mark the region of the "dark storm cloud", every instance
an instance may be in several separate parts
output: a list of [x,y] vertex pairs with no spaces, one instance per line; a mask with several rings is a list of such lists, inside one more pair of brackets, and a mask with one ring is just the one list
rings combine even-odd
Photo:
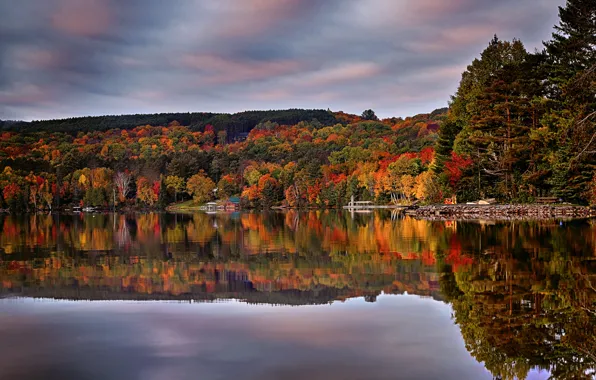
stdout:
[[495,32],[503,39],[520,38],[531,51],[549,38],[561,0],[480,0],[457,0],[440,2],[433,0],[302,0],[134,1],[76,0],[17,1],[3,0],[0,5],[0,117],[29,119],[94,114],[182,111],[228,111],[296,107],[321,108],[359,112],[365,108],[374,108],[381,116],[402,115],[428,111],[446,104],[467,64],[481,52]]

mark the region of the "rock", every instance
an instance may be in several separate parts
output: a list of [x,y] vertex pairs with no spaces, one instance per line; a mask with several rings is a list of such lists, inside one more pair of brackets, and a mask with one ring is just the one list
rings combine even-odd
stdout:
[[[415,210],[411,210],[410,214],[416,217],[428,219],[451,219],[455,218],[468,219],[477,219],[481,218],[490,219],[548,219],[565,217],[566,218],[584,218],[594,215],[592,210],[587,207],[567,205],[563,206],[541,205],[507,205],[481,204],[461,204],[457,205],[440,205],[422,206]],[[493,199],[483,200],[490,203]]]

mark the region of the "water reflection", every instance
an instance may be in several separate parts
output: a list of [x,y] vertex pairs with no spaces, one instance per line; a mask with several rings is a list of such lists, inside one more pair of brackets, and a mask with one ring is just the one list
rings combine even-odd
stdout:
[[[468,352],[496,377],[504,379],[525,378],[533,371],[546,370],[555,379],[593,378],[596,358],[596,226],[591,221],[551,222],[430,222],[406,218],[395,220],[383,213],[351,215],[329,211],[291,212],[283,213],[201,214],[183,215],[161,214],[127,215],[59,215],[0,216],[0,269],[1,291],[3,295],[62,299],[209,300],[238,299],[257,304],[294,305],[324,304],[359,297],[373,303],[383,294],[411,294],[421,296],[423,301],[442,304],[452,312]],[[421,339],[416,344],[432,347],[432,339]],[[448,318],[441,322],[439,330],[448,328]]]
[[238,304],[234,302],[181,304],[108,302],[95,303],[43,302],[27,300],[23,303],[0,301],[0,308],[15,317],[8,323],[1,318],[0,331],[6,348],[0,356],[0,379],[157,379],[161,380],[208,379],[222,379],[275,380],[279,379],[342,380],[437,379],[453,380],[468,379],[489,380],[493,377],[467,353],[457,326],[450,322],[450,307],[446,304],[413,296],[380,296],[376,303],[367,303],[361,298],[331,305],[306,306],[300,307]]

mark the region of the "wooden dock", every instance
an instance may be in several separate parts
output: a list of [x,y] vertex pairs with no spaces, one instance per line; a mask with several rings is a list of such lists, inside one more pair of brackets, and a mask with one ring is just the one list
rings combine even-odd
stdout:
[[409,206],[397,205],[376,205],[371,201],[354,201],[352,200],[349,204],[343,207],[344,209],[349,210],[368,210],[379,209],[404,210]]

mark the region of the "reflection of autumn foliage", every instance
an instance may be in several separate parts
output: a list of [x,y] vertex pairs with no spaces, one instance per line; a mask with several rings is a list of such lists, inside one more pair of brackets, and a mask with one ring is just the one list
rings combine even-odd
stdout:
[[[0,265],[0,275],[5,280],[3,288],[17,290],[34,283],[45,289],[68,288],[72,283],[92,289],[108,289],[112,292],[130,292],[141,294],[179,295],[196,293],[227,292],[237,286],[243,291],[276,291],[295,290],[310,292],[320,288],[335,289],[336,297],[403,292],[438,296],[438,279],[434,272],[434,256],[428,250],[418,253],[415,246],[408,246],[390,240],[400,238],[400,232],[408,236],[419,236],[407,226],[418,226],[420,222],[407,219],[397,234],[391,235],[391,221],[377,216],[369,221],[340,220],[335,212],[317,212],[300,213],[293,211],[284,214],[267,215],[255,213],[241,214],[237,220],[222,216],[214,217],[204,214],[194,214],[189,217],[155,214],[127,215],[80,215],[72,219],[62,217],[59,221],[47,214],[21,218],[9,217],[3,219],[0,246],[6,254],[22,252],[23,247],[44,247],[49,253],[58,243],[66,252],[82,252],[85,256],[73,256],[60,252],[42,259],[8,260]],[[205,258],[213,254],[215,258],[230,256],[223,261]],[[204,253],[199,256],[185,254],[194,250]],[[164,261],[170,254],[174,254],[173,261]],[[379,233],[371,234],[376,224]],[[100,252],[109,256],[95,256]]]
[[290,212],[283,213],[202,214],[80,215],[75,217],[44,215],[0,216],[0,294],[82,299],[189,299],[206,300],[233,298],[256,302],[291,304],[313,304],[358,297],[373,301],[380,293],[395,294],[408,293],[448,300],[452,304],[455,321],[460,327],[467,349],[493,373],[505,379],[524,378],[531,368],[548,369],[554,378],[571,379],[589,378],[595,366],[596,306],[595,227],[586,221],[571,222],[564,228],[551,222],[501,223],[430,222],[406,218],[395,221],[382,213],[358,215],[328,211]]
[[375,262],[375,257],[364,257],[351,264],[349,268],[331,262],[317,261],[315,267],[302,264],[297,268],[294,263],[275,260],[264,263],[226,263],[190,261],[171,261],[153,260],[135,257],[124,259],[109,256],[95,260],[77,260],[67,257],[58,256],[34,262],[14,261],[0,267],[4,290],[20,291],[30,283],[35,283],[43,289],[65,289],[75,282],[79,288],[106,289],[116,294],[121,292],[151,295],[166,295],[175,296],[197,293],[227,293],[242,298],[244,292],[255,291],[267,292],[290,290],[310,291],[319,288],[334,288],[340,290],[348,290],[344,294],[349,297],[381,292],[392,293],[408,293],[430,295],[438,291],[438,276],[417,264],[400,264],[397,258],[383,264]]
[[458,271],[462,267],[466,267],[471,265],[475,262],[473,258],[464,254],[463,253],[461,244],[454,235],[450,240],[449,245],[447,256],[445,258],[445,262],[453,267],[453,271]]
[[[243,292],[290,291],[313,292],[317,289],[334,289],[334,298],[375,294],[382,291],[393,293],[407,292],[438,297],[439,279],[435,272],[437,265],[446,265],[454,272],[460,291],[467,292],[474,281],[464,277],[466,273],[483,273],[479,266],[503,273],[503,266],[485,265],[482,256],[502,255],[514,249],[530,252],[593,250],[596,235],[592,226],[585,224],[563,229],[547,224],[504,224],[490,225],[456,222],[430,222],[406,218],[394,221],[380,213],[359,215],[326,211],[298,212],[294,210],[285,213],[263,213],[173,215],[152,213],[136,215],[79,215],[75,217],[45,215],[13,216],[0,217],[0,276],[5,282],[4,289],[28,289],[34,283],[45,289],[64,289],[73,285],[135,294],[154,295],[226,294],[239,297]],[[590,273],[590,267],[585,266],[567,272],[579,279]],[[571,289],[578,283],[556,281],[556,287]],[[494,288],[495,280],[478,290],[479,294]],[[547,267],[543,264],[531,270]]]

